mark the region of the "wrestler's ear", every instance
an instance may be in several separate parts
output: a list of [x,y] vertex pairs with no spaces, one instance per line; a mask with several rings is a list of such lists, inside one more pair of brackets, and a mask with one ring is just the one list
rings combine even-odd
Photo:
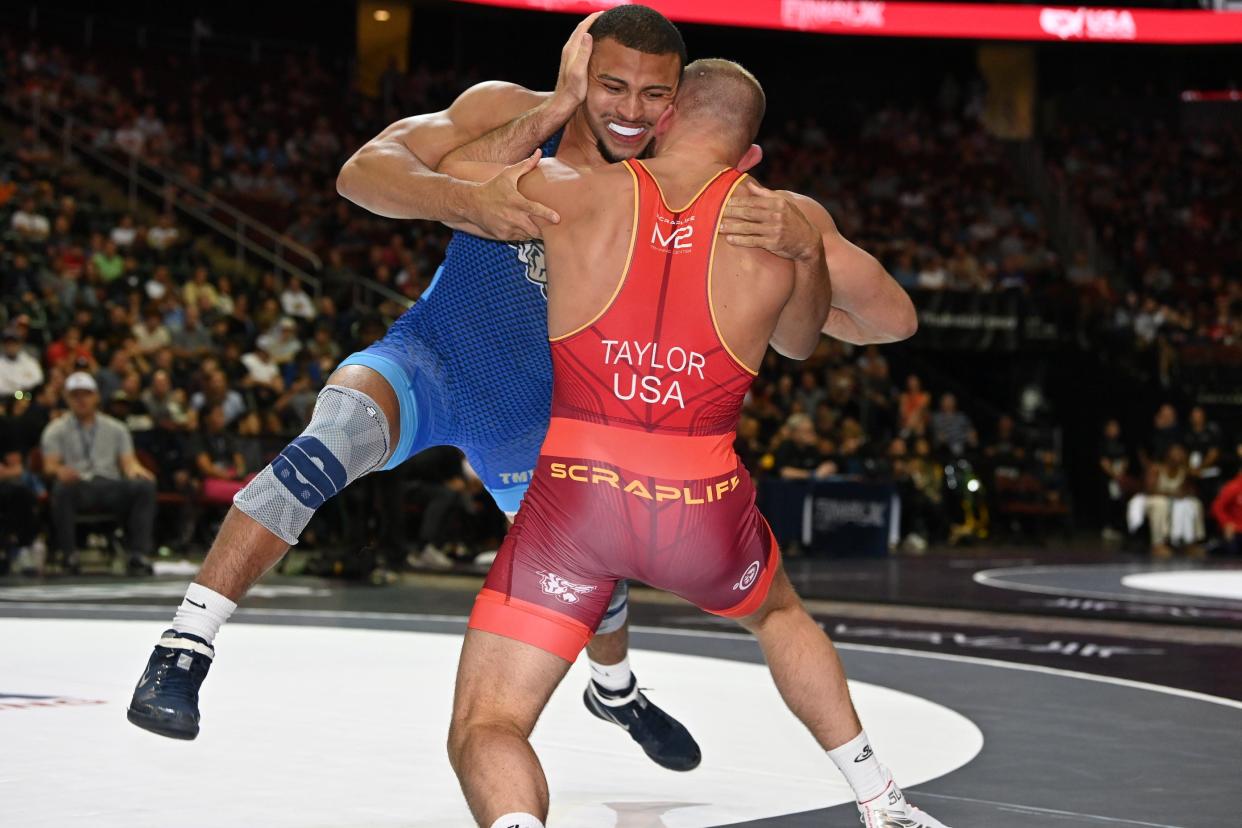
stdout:
[[751,144],[749,148],[736,165],[736,169],[741,172],[746,172],[759,164],[763,157],[763,153],[761,147],[756,144]]
[[674,117],[675,104],[669,106],[662,112],[654,126],[654,134],[657,138],[663,136],[668,130]]

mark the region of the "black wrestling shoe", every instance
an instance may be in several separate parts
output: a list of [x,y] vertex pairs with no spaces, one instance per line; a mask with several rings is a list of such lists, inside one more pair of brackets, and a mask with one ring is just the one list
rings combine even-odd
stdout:
[[699,746],[685,727],[651,702],[637,686],[636,679],[632,677],[629,688],[623,691],[609,691],[590,679],[583,697],[585,706],[596,717],[615,724],[628,732],[631,737],[655,763],[669,770],[690,771],[701,763],[701,752]]
[[157,734],[175,739],[192,740],[198,735],[200,715],[198,705],[199,690],[214,657],[214,649],[199,637],[170,629],[166,631],[152,653],[145,671],[137,685],[127,713],[127,718],[132,724]]

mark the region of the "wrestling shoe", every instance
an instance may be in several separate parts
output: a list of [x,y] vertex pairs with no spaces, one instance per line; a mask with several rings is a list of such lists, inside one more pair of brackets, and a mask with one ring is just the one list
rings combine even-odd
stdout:
[[200,715],[198,707],[199,691],[214,658],[215,650],[200,637],[168,629],[155,647],[144,672],[137,685],[127,712],[127,719],[136,726],[169,738],[191,740],[198,736]]
[[949,828],[944,824],[907,802],[902,792],[895,782],[891,781],[880,795],[857,806],[860,812],[860,822],[867,828]]
[[630,685],[625,691],[609,691],[590,679],[583,696],[585,706],[596,717],[615,724],[626,730],[649,758],[666,769],[677,771],[690,771],[701,763],[701,752],[698,745],[685,727],[647,699],[632,676]]

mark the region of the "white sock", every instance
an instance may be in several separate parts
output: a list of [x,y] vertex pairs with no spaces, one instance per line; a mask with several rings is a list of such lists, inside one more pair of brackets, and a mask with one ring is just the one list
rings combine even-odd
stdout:
[[866,732],[862,731],[859,735],[847,743],[826,753],[845,777],[855,794],[857,801],[865,802],[878,796],[885,790],[891,780],[891,775],[885,767],[879,763],[871,747]]
[[615,692],[620,692],[628,689],[633,678],[627,654],[619,663],[612,665],[606,665],[600,664],[588,658],[592,678],[601,688]]
[[544,824],[537,818],[527,813],[519,813],[515,812],[501,816],[491,825],[491,828],[544,828]]
[[199,584],[192,582],[187,589],[185,597],[179,607],[171,625],[174,630],[195,635],[212,644],[221,626],[237,608],[237,604],[217,592]]

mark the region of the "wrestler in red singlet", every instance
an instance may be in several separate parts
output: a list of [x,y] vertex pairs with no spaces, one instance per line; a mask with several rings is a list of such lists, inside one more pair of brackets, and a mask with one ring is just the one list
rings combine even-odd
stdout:
[[527,642],[573,662],[604,613],[616,580],[630,578],[672,592],[715,614],[739,618],[759,609],[777,565],[777,545],[755,505],[755,489],[732,447],[743,399],[755,374],[732,354],[717,326],[710,296],[713,259],[721,210],[745,175],[733,169],[721,170],[684,208],[672,209],[665,202],[658,184],[641,162],[627,161],[637,194],[627,265],[609,305],[590,323],[551,342],[554,382],[551,421],[532,484],[474,607],[470,627]]

